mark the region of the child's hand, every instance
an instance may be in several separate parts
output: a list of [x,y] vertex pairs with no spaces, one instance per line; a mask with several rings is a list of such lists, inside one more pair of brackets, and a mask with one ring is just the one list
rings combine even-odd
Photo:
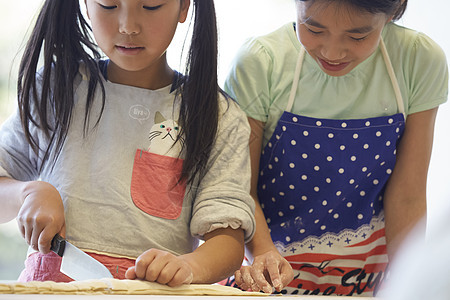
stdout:
[[253,266],[244,266],[239,270],[235,272],[235,281],[238,286],[245,290],[251,290],[256,292],[261,291],[268,293],[272,293],[272,285],[279,293],[283,287],[290,283],[293,279],[293,272],[291,267],[285,258],[280,255],[278,251],[268,251],[266,253],[256,256],[252,265]]
[[25,240],[32,248],[45,254],[50,252],[51,242],[56,233],[60,233],[60,235],[65,236],[65,230],[64,207],[60,194],[51,184],[40,181],[28,182],[24,189],[23,198],[23,203],[17,216],[17,220],[21,233]]
[[139,256],[134,267],[130,267],[125,274],[126,279],[140,279],[163,284],[173,287],[191,283],[193,279],[193,274],[191,266],[181,258],[174,255],[166,251],[155,249],[150,249]]

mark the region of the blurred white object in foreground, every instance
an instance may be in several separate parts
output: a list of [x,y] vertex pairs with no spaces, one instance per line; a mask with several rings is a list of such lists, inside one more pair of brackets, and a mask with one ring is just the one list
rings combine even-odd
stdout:
[[446,300],[450,299],[450,203],[441,208],[440,214],[436,214],[433,219],[428,220],[428,224],[427,236],[425,241],[413,230],[399,251],[397,257],[390,268],[391,272],[390,276],[385,280],[385,285],[382,291],[377,295],[384,300],[422,300],[426,299],[439,300]]

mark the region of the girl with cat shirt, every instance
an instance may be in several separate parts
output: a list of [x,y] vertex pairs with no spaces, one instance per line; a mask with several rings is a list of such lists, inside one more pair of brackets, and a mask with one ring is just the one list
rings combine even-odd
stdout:
[[391,21],[399,20],[407,7],[407,0],[295,0],[297,21],[264,36],[251,39],[244,44],[226,82],[225,90],[239,102],[248,115],[252,131],[250,146],[252,161],[252,194],[256,202],[256,234],[247,247],[254,258],[252,266],[242,267],[235,277],[240,287],[271,292],[273,286],[281,293],[301,294],[373,296],[381,285],[388,263],[395,256],[398,244],[407,231],[426,214],[426,181],[431,152],[435,119],[439,105],[448,99],[448,69],[445,56],[440,47],[425,34],[398,25]]
[[[30,247],[20,281],[40,280],[71,281],[58,270],[62,259],[50,250],[50,241],[58,233],[105,265],[116,278],[143,279],[173,286],[192,283],[214,283],[232,274],[242,263],[244,242],[252,237],[254,230],[254,203],[249,195],[250,169],[248,142],[250,130],[244,113],[220,91],[217,82],[217,35],[213,0],[193,0],[194,20],[192,44],[188,55],[186,77],[171,69],[166,61],[166,51],[179,24],[186,21],[191,0],[85,0],[87,11],[97,45],[90,38],[90,27],[83,17],[78,0],[46,0],[43,5],[28,43],[21,63],[18,84],[18,111],[7,120],[0,131],[0,198],[1,206],[0,221],[5,222],[16,217],[21,233]],[[98,47],[109,58],[102,61]],[[199,248],[199,239],[206,240]],[[38,71],[39,62],[44,66]]]

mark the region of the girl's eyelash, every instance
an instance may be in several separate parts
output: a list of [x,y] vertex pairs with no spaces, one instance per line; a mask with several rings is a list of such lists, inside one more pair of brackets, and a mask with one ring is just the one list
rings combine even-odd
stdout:
[[359,42],[364,40],[368,37],[367,36],[363,36],[365,37],[357,38],[351,37],[351,39],[353,39],[355,41]]
[[[144,9],[152,11],[155,10],[159,9],[162,5],[157,5],[159,6],[143,6]],[[113,5],[115,6],[110,6],[99,4],[102,8],[107,10],[111,10],[117,7],[117,6]]]
[[[359,38],[349,37],[353,40],[357,42],[360,42],[366,39],[368,37],[366,36]],[[318,35],[322,33],[323,32],[317,31],[315,31],[309,28],[306,29],[313,34]]]
[[147,10],[151,10],[151,11],[159,9],[162,5],[157,5],[159,6],[143,6],[143,8]]
[[315,31],[307,27],[306,27],[308,31],[314,34],[319,34],[323,32],[317,31]]
[[111,10],[117,7],[118,6],[108,6],[100,4],[99,4],[102,8],[107,10]]
[[[311,33],[315,35],[318,35],[322,33],[321,31],[317,31],[313,30],[310,28],[306,26],[306,29]],[[360,42],[366,39],[368,37],[366,36],[360,38],[350,37],[353,41]]]

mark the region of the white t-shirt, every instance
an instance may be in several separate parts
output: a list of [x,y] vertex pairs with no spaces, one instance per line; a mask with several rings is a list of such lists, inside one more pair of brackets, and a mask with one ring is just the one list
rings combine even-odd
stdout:
[[[236,103],[221,96],[218,135],[207,166],[207,172],[200,185],[183,187],[174,194],[168,190],[161,196],[148,195],[178,181],[174,163],[177,158],[150,153],[153,148],[151,139],[155,128],[163,132],[167,132],[157,115],[168,120],[174,119],[174,103],[175,92],[171,92],[171,85],[158,90],[148,90],[104,81],[106,93],[106,104],[100,122],[95,128],[91,126],[97,121],[101,103],[101,93],[97,91],[90,118],[91,127],[87,137],[83,137],[84,116],[88,81],[79,79],[80,83],[75,86],[75,104],[71,125],[63,148],[55,165],[50,162],[45,163],[42,172],[39,172],[43,154],[36,156],[25,139],[18,113],[10,117],[0,130],[0,176],[7,176],[24,181],[41,179],[54,185],[61,195],[64,203],[67,237],[69,241],[86,251],[136,258],[150,248],[162,249],[178,255],[190,252],[197,247],[199,238],[216,228],[244,228],[246,240],[250,239],[254,232],[254,202],[250,195],[250,166],[248,144],[250,129],[246,117]],[[48,139],[33,125],[30,132],[43,148],[48,144]]]

